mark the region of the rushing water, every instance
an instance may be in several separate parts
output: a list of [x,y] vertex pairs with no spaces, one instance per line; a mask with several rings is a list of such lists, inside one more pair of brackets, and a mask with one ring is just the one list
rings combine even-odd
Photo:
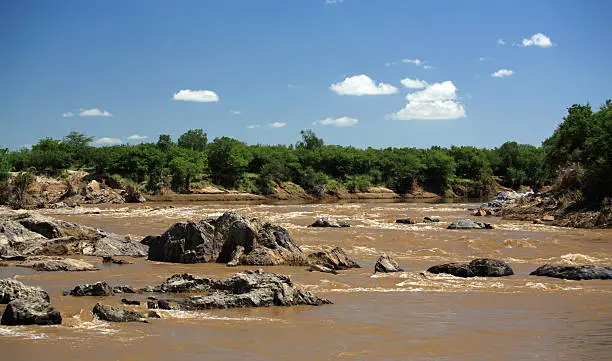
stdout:
[[[62,296],[61,291],[80,283],[105,280],[112,284],[128,284],[137,287],[159,283],[172,274],[186,272],[205,277],[222,278],[242,269],[216,264],[179,265],[138,260],[134,265],[102,265],[96,258],[85,258],[100,267],[101,271],[82,273],[41,273],[14,267],[0,268],[0,277],[16,277],[25,283],[41,286],[50,293],[52,303],[64,316],[64,325],[47,327],[0,327],[0,355],[3,360],[224,360],[599,360],[612,359],[612,281],[570,281],[530,276],[529,272],[543,263],[612,265],[612,230],[566,229],[486,217],[487,222],[495,223],[495,230],[458,231],[445,229],[451,220],[468,217],[470,204],[364,203],[292,205],[217,205],[193,204],[166,204],[98,209],[44,211],[49,215],[118,233],[139,236],[161,233],[174,222],[215,216],[230,208],[280,224],[288,229],[301,248],[307,252],[339,245],[364,267],[333,275],[306,271],[303,267],[268,267],[268,271],[287,274],[300,286],[332,300],[335,304],[318,307],[279,307],[196,312],[160,311],[162,318],[149,323],[112,324],[95,320],[90,311],[96,301],[119,305],[122,295],[104,298]],[[512,277],[462,279],[449,276],[422,273],[430,266],[444,262],[469,260],[476,257],[490,257],[507,260],[517,273]],[[373,275],[374,262],[383,251],[398,258],[406,272]],[[350,220],[352,228],[318,229],[307,227],[316,216],[328,215]],[[403,225],[394,223],[395,218],[427,216],[441,216],[440,224]],[[144,312],[146,306],[120,306]],[[127,297],[144,301],[145,295]]]

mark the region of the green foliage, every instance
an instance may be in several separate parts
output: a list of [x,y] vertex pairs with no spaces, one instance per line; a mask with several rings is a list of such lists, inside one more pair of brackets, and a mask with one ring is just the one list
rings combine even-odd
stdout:
[[228,188],[233,188],[242,175],[247,169],[252,157],[248,147],[243,143],[234,139],[226,137],[215,138],[208,148],[208,164],[213,182]]
[[348,191],[352,193],[363,192],[367,192],[371,185],[371,181],[370,176],[366,175],[352,175],[346,177],[345,185]]
[[256,194],[261,193],[260,188],[258,185],[258,181],[259,175],[254,173],[244,173],[236,183],[236,189],[242,192]]
[[192,129],[181,135],[178,140],[178,145],[181,147],[201,152],[205,150],[208,141],[207,134],[201,129]]
[[300,133],[302,137],[302,141],[297,142],[296,147],[299,148],[304,148],[310,150],[321,148],[324,144],[323,139],[317,137],[313,131],[309,130],[302,130]]
[[170,136],[166,134],[161,134],[158,139],[157,146],[161,151],[166,152],[170,151],[171,147],[172,147],[173,143]]

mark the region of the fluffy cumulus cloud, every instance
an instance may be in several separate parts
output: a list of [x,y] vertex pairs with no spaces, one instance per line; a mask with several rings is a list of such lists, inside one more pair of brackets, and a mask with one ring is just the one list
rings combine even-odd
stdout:
[[505,45],[506,43],[504,39],[500,38],[497,40],[497,44],[500,45]]
[[424,62],[419,59],[418,58],[416,59],[403,59],[402,62],[405,63],[410,63],[414,64],[418,66],[421,66],[423,63]]
[[235,110],[230,110],[230,113],[233,115],[240,115],[241,113],[241,111]]
[[526,47],[531,46],[535,46],[543,48],[547,48],[552,46],[553,44],[550,38],[544,34],[540,33],[535,33],[537,34],[533,34],[530,38],[526,38],[522,40],[522,45]]
[[269,123],[270,127],[277,128],[281,128],[286,126],[286,122],[275,122],[273,123]]
[[141,141],[146,139],[150,137],[146,136],[144,136],[136,134],[130,136],[128,136],[127,139],[132,140]]
[[514,74],[514,71],[510,69],[500,69],[491,74],[492,77],[496,77],[500,78],[510,76]]
[[356,96],[371,95],[384,95],[397,93],[398,89],[392,85],[381,82],[377,84],[368,76],[364,74],[354,76],[345,78],[343,81],[331,85],[329,89],[340,95],[352,95]]
[[201,102],[219,102],[219,97],[214,91],[208,90],[193,90],[185,89],[181,90],[173,95],[173,99],[182,101]]
[[79,116],[86,117],[94,117],[98,116],[109,117],[112,115],[110,112],[101,110],[96,108],[91,108],[93,109],[82,109],[79,114]]
[[435,83],[428,85],[422,90],[410,93],[406,97],[407,103],[405,107],[396,113],[391,115],[391,118],[399,120],[426,120],[453,119],[464,118],[466,114],[464,107],[459,101],[456,94],[457,89],[451,80],[440,83]]
[[121,144],[121,140],[117,138],[107,137],[103,137],[95,140],[94,143],[99,144]]
[[329,5],[334,4],[339,4],[343,2],[343,0],[325,0],[325,4]]
[[401,80],[401,84],[405,87],[411,89],[421,89],[426,87],[428,83],[424,81],[419,79],[414,79],[406,78]]
[[247,125],[246,127],[247,129],[251,129],[260,128],[260,125]]
[[314,122],[313,124],[318,124],[327,126],[342,127],[349,127],[357,125],[359,122],[358,120],[353,118],[347,117],[341,117],[339,118],[328,118]]
[[70,117],[74,116],[74,113],[70,112],[65,112],[67,113],[63,113],[62,116],[63,117]]

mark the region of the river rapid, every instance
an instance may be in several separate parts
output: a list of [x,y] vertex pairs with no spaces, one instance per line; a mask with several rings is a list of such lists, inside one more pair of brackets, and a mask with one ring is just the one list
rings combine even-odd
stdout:
[[[285,226],[305,253],[339,245],[363,267],[335,275],[306,271],[304,267],[262,267],[267,271],[290,275],[297,285],[333,301],[334,305],[221,310],[196,312],[160,311],[161,319],[154,319],[149,323],[112,324],[95,320],[90,311],[97,301],[145,312],[146,306],[121,306],[122,294],[104,298],[62,296],[62,291],[77,284],[104,280],[111,284],[127,284],[138,287],[158,284],[173,274],[187,272],[201,277],[224,278],[247,267],[230,268],[220,264],[183,265],[137,260],[133,265],[102,265],[99,258],[82,257],[102,269],[96,272],[44,273],[17,267],[0,267],[0,278],[16,276],[23,283],[40,286],[49,292],[52,305],[61,312],[65,322],[60,326],[0,326],[0,356],[4,360],[229,360],[612,360],[612,281],[569,281],[528,275],[533,270],[544,263],[612,265],[612,230],[569,229],[487,217],[482,219],[495,225],[493,230],[446,230],[452,220],[469,217],[472,204],[358,203],[289,205],[216,204],[157,204],[39,211],[57,218],[131,236],[159,235],[175,222],[217,216],[229,208]],[[501,258],[513,267],[515,275],[510,277],[466,279],[423,273],[428,267],[441,263],[470,260],[478,257]],[[374,264],[383,251],[396,257],[406,271],[392,274],[373,274]],[[315,217],[327,215],[349,220],[352,228],[309,228]],[[398,218],[440,216],[441,223],[408,225],[393,223]],[[146,294],[127,297],[144,301]]]

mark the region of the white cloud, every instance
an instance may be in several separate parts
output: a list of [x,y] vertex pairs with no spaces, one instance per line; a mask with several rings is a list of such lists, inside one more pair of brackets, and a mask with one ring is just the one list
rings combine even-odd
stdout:
[[466,116],[465,109],[461,103],[457,100],[456,88],[452,81],[446,81],[441,83],[436,83],[428,85],[425,89],[411,93],[406,96],[407,103],[404,108],[396,113],[391,115],[391,118],[398,120],[410,120],[421,119],[425,120],[454,119],[463,118]]
[[434,69],[434,67],[429,65],[425,65],[424,64],[423,69],[428,70]]
[[353,118],[347,117],[342,117],[338,118],[328,118],[314,122],[313,124],[327,125],[337,127],[349,127],[354,126],[359,123],[359,120]]
[[339,4],[343,2],[343,0],[325,0],[325,4]]
[[82,109],[79,115],[83,117],[84,116],[99,116],[110,117],[112,114],[110,112],[101,110],[96,108],[91,108],[93,109]]
[[136,134],[129,136],[126,138],[130,140],[135,140],[139,141],[144,140],[150,137],[146,136],[143,136]]
[[284,122],[280,121],[282,122],[278,122],[270,123],[269,125],[274,128],[281,128],[286,126],[286,122]]
[[106,137],[101,137],[103,138],[96,139],[94,142],[94,143],[99,144],[120,144],[122,143],[120,139],[116,138]]
[[293,84],[288,84],[288,88],[293,89],[294,89],[298,88],[298,86]]
[[259,125],[247,125],[246,128],[251,129],[259,128],[261,126]]
[[63,117],[70,117],[74,116],[74,113],[70,112],[65,112],[67,113],[63,113],[62,116]]
[[492,59],[489,57],[479,57],[479,61],[488,61]]
[[193,90],[185,89],[181,90],[173,95],[173,99],[176,100],[196,102],[219,102],[219,96],[214,92],[210,90]]
[[533,34],[530,38],[526,38],[522,40],[522,45],[526,47],[531,46],[535,46],[543,48],[547,48],[553,46],[552,42],[550,38],[544,34],[540,33],[535,33],[537,34]]
[[414,79],[406,78],[401,80],[401,84],[410,89],[421,89],[426,87],[427,86],[427,82],[419,79]]
[[230,113],[233,115],[240,115],[241,113],[241,111],[235,110],[230,110]]
[[424,63],[419,59],[418,58],[416,59],[402,59],[402,62],[405,63],[410,63],[414,64],[418,66],[420,66]]
[[364,74],[354,76],[345,78],[342,82],[331,84],[330,89],[340,95],[353,95],[357,96],[370,95],[384,95],[397,93],[398,89],[392,85],[380,82],[377,86],[375,83],[370,77]]
[[491,74],[492,77],[496,77],[500,78],[510,76],[514,74],[514,71],[509,69],[500,69]]
[[506,43],[504,39],[500,38],[497,40],[497,44],[500,45],[505,45]]

